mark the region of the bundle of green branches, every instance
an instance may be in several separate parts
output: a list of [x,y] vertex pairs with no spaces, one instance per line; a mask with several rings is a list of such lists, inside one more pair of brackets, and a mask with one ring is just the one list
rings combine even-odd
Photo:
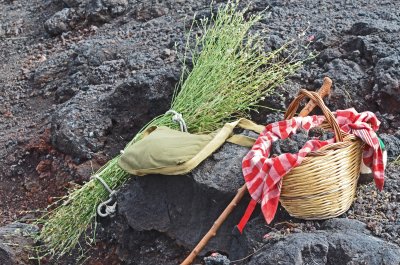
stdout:
[[[196,37],[194,42],[187,40],[184,58],[192,58],[192,68],[190,72],[184,61],[182,74],[172,99],[171,109],[181,113],[190,133],[202,133],[209,132],[222,127],[224,123],[239,117],[246,116],[249,110],[254,109],[259,101],[265,97],[284,81],[285,77],[299,68],[302,63],[292,56],[282,58],[281,53],[288,50],[286,46],[272,52],[265,53],[263,48],[264,42],[262,36],[249,34],[249,29],[260,20],[262,14],[252,15],[245,19],[245,10],[238,10],[238,2],[227,4],[219,9],[216,15],[212,16],[210,20],[204,19],[196,21],[191,27],[201,28],[202,34]],[[98,180],[92,179],[81,187],[70,192],[59,205],[41,219],[42,228],[36,239],[43,244],[44,255],[61,256],[71,251],[80,241],[81,237],[92,223],[96,215],[96,206],[109,197],[109,193]],[[131,177],[118,166],[118,155],[96,173],[113,189],[117,189]],[[150,122],[142,131],[149,126],[162,125],[178,128],[171,120],[171,116],[161,115]],[[136,141],[140,139],[141,131],[131,140]],[[293,49],[290,54],[294,54]]]

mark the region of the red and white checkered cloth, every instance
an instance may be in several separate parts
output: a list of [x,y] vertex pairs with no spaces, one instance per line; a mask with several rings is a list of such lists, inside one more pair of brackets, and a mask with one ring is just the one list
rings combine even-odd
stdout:
[[[286,153],[275,157],[269,157],[271,149],[272,143],[278,139],[284,139],[295,133],[297,129],[302,128],[308,131],[310,128],[318,126],[325,120],[325,116],[295,117],[289,120],[284,120],[267,125],[264,130],[259,136],[253,147],[244,158],[242,164],[242,169],[248,190],[253,200],[261,202],[261,209],[268,224],[272,221],[276,212],[280,195],[282,177],[289,173],[291,169],[301,164],[306,155],[311,151],[315,151],[326,145],[335,141],[335,139],[330,139],[326,141],[312,140],[308,141],[297,154]],[[376,185],[382,191],[384,180],[384,169],[382,151],[375,131],[378,130],[380,123],[376,117],[372,112],[367,112],[359,113],[353,108],[345,110],[338,110],[335,114],[341,130],[355,135],[361,138],[366,144],[363,154],[363,160],[366,165],[372,167],[373,172]]]

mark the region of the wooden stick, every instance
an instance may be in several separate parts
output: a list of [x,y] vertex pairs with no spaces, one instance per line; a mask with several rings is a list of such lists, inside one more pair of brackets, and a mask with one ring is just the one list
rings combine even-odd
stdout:
[[[323,84],[319,90],[318,89],[318,94],[323,98],[328,95],[329,95],[331,91],[332,81],[329,77],[325,77],[323,80]],[[314,101],[312,100],[310,100],[307,104],[301,111],[299,114],[299,116],[303,117],[308,115],[313,109],[316,105]]]
[[218,218],[214,223],[213,225],[207,233],[201,240],[189,255],[181,264],[182,265],[190,265],[196,257],[206,245],[210,239],[214,237],[220,227],[227,218],[243,197],[246,193],[247,189],[246,185],[243,185],[238,191],[234,198],[233,199]]
[[[223,223],[238,204],[247,192],[247,187],[245,183],[241,188],[238,189],[237,193],[233,199],[218,218],[210,229],[206,234],[196,246],[185,260],[180,265],[190,265],[206,245],[210,239],[216,236],[218,230]],[[332,81],[329,77],[325,77],[323,81],[323,85],[318,91],[318,93],[322,98],[330,94],[331,89]],[[302,110],[299,115],[303,117],[308,115],[316,105],[312,100]]]

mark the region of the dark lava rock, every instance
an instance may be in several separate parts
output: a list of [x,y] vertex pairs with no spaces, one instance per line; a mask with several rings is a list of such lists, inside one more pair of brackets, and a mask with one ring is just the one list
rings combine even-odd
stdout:
[[380,193],[373,182],[371,182],[365,185],[359,185],[355,202],[347,213],[347,217],[359,220],[367,224],[369,230],[376,236],[378,236],[390,242],[400,245],[400,210],[399,206],[400,200],[400,195],[399,191],[400,187],[400,165],[393,163],[389,163],[385,171],[385,181],[384,188]]
[[51,34],[52,35],[58,35],[64,32],[70,31],[70,30],[74,28],[79,20],[79,16],[75,10],[76,9],[70,8],[64,8],[64,9],[56,13],[50,18],[45,22],[44,26],[47,32]]
[[[301,71],[289,79],[288,83],[280,89],[280,94],[285,95],[281,99],[269,97],[266,103],[273,108],[285,110],[285,107],[278,107],[280,99],[286,107],[291,99],[295,96],[299,86],[311,90],[315,90],[320,87],[322,78],[327,75],[333,79],[333,95],[327,103],[328,107],[332,110],[354,107],[359,111],[377,111],[393,113],[398,118],[398,88],[397,61],[396,57],[399,53],[400,34],[398,4],[393,2],[386,2],[382,5],[377,4],[373,10],[355,3],[340,4],[339,2],[325,3],[321,5],[318,1],[292,2],[277,3],[277,1],[254,1],[255,10],[261,10],[265,5],[269,5],[267,17],[261,21],[259,28],[268,31],[273,40],[285,40],[290,36],[301,33],[307,28],[303,37],[297,40],[301,43],[308,42],[310,48],[319,51],[317,58],[310,63],[306,63]],[[389,6],[396,9],[396,12],[387,12]],[[269,46],[275,46],[274,41],[268,40]],[[264,117],[271,112],[265,111]],[[319,17],[323,13],[328,16]],[[295,84],[291,86],[291,81]],[[392,63],[394,67],[390,67]]]
[[100,39],[93,39],[81,42],[79,45],[74,45],[71,47],[73,51],[73,56],[71,56],[71,60],[73,60],[73,63],[70,67],[70,72],[74,72],[77,70],[83,71],[84,70],[88,71],[92,67],[97,67],[101,66],[104,62],[108,61],[119,60],[117,54],[119,50],[125,48],[114,44],[116,43],[109,39],[98,38]]
[[[391,164],[383,195],[376,198],[377,193],[369,189],[365,191],[361,190],[364,194],[359,196],[348,214],[353,219],[353,213],[357,213],[359,220],[365,218],[365,223],[347,218],[335,218],[325,221],[304,221],[292,218],[279,207],[277,217],[272,224],[267,225],[262,215],[255,213],[242,234],[232,233],[232,229],[243,213],[248,200],[241,202],[208,245],[204,251],[227,253],[231,262],[257,252],[241,264],[398,264],[400,260],[400,247],[390,242],[396,242],[399,226],[396,221],[400,212],[396,212],[399,197],[396,190],[399,181],[398,172],[393,175],[393,168]],[[119,192],[119,216],[120,220],[118,224],[122,229],[116,233],[115,241],[119,243],[118,250],[124,261],[135,260],[130,250],[140,248],[138,243],[130,245],[126,242],[137,242],[132,237],[147,238],[142,242],[164,242],[169,250],[165,261],[159,260],[162,264],[174,264],[170,261],[177,254],[180,262],[186,256],[178,246],[191,250],[211,226],[213,222],[226,206],[242,182],[239,175],[238,160],[247,152],[246,148],[227,144],[191,174],[183,176],[145,176],[135,178]],[[372,222],[371,216],[379,217],[386,215],[386,219]],[[378,235],[386,240],[373,237]],[[148,255],[144,255],[139,260],[144,259]],[[217,159],[220,155],[223,159]]]
[[334,218],[323,223],[321,229],[310,233],[295,233],[279,239],[267,241],[261,251],[253,256],[248,264],[254,265],[263,264],[349,264],[369,264],[373,265],[388,264],[400,264],[400,247],[372,236],[364,223],[354,220]]
[[[176,25],[176,21],[170,17],[164,17],[144,24],[140,30],[131,30],[139,25],[134,21],[130,21],[121,32],[122,38],[113,35],[99,36],[68,45],[66,50],[40,64],[35,71],[34,78],[35,85],[41,89],[46,96],[53,96],[57,105],[51,119],[52,127],[52,143],[59,150],[81,160],[91,157],[93,153],[101,152],[105,149],[112,154],[117,153],[135,134],[144,125],[156,116],[161,114],[168,110],[173,90],[179,79],[181,67],[171,51],[176,35],[180,34],[180,24]],[[159,33],[162,27],[163,34]]]
[[103,238],[117,246],[116,250],[120,263],[115,264],[129,264],[146,265],[151,264],[174,265],[179,264],[187,254],[187,250],[177,244],[174,240],[163,233],[154,230],[148,231],[138,231],[131,228],[126,224],[126,220],[123,218],[114,218],[111,226],[106,226],[105,229],[100,229],[108,235]]
[[378,28],[375,26],[371,24],[364,22],[356,22],[356,23],[352,25],[351,29],[349,31],[350,34],[357,35],[369,35],[378,31]]
[[62,0],[66,6],[67,5],[69,7],[77,7],[85,1],[86,0]]
[[271,153],[274,155],[279,155],[285,153],[289,153],[293,154],[298,153],[299,149],[298,143],[289,138],[285,138],[287,139],[280,139],[274,142],[273,141]]
[[34,74],[34,84],[38,87],[43,89],[46,84],[62,79],[67,75],[68,71],[68,63],[71,59],[72,51],[66,51],[58,54],[50,58],[36,68]]
[[[117,126],[120,124],[123,128],[124,132],[117,132],[125,136],[128,132],[131,139],[134,132],[138,130],[149,121],[153,118],[167,111],[170,105],[169,99],[171,98],[175,85],[179,77],[179,71],[175,68],[170,66],[165,68],[155,69],[145,69],[137,71],[133,77],[128,79],[120,85],[114,89],[112,93],[107,98],[108,105],[112,110],[112,118],[117,121]],[[134,119],[135,123],[131,123]]]
[[302,129],[297,130],[295,134],[290,135],[287,139],[279,139],[273,142],[271,152],[272,155],[278,155],[286,153],[296,154],[304,146],[306,142],[313,139],[317,139],[323,141],[330,139],[334,137],[334,133],[330,131],[326,131],[319,127],[313,127],[307,132],[306,130]]
[[230,260],[225,256],[221,254],[217,253],[213,253],[212,255],[204,258],[204,264],[207,265],[228,265],[230,264]]
[[0,264],[8,265],[12,265],[31,264],[30,257],[35,253],[32,253],[33,249],[32,250],[33,243],[32,239],[27,236],[38,229],[34,227],[29,225],[18,223],[13,223],[0,228]]
[[168,14],[169,9],[162,4],[155,3],[157,4],[145,1],[147,2],[143,3],[142,3],[135,5],[134,10],[134,16],[136,20],[141,21],[148,21],[155,18]]
[[[118,195],[118,214],[123,217],[129,227],[136,231],[158,231],[175,240],[177,244],[189,249],[193,248],[209,229],[228,204],[244,181],[241,172],[241,161],[244,155],[248,152],[247,148],[242,147],[227,143],[222,148],[189,174],[180,176],[172,176],[150,175],[136,178],[121,189]],[[232,253],[233,258],[242,255],[248,250],[236,248],[235,251],[231,251],[236,239],[231,231],[240,219],[249,200],[245,199],[238,206],[224,223],[214,238],[209,243],[204,251],[208,251],[217,249],[226,253]],[[122,241],[129,235],[121,234]]]
[[[86,87],[87,91],[72,92],[77,94],[56,110],[52,117],[52,144],[58,149],[65,153],[84,160],[90,158],[92,154],[100,151],[104,148],[106,137],[112,132],[120,136],[115,146],[110,142],[111,148],[118,153],[118,146],[121,146],[132,138],[134,134],[152,118],[166,112],[169,106],[169,98],[178,79],[177,68],[163,68],[159,69],[142,70],[113,89],[110,85],[90,85]],[[103,75],[112,76],[114,69],[124,67],[124,60],[105,61],[101,66],[96,67],[97,71],[92,72],[94,79],[101,80]],[[66,89],[62,89],[57,95],[63,95],[61,91],[67,93]]]
[[382,18],[373,20],[373,21],[369,19],[364,21],[355,22],[350,29],[348,33],[355,35],[363,36],[370,35],[378,33],[392,33],[397,32],[400,30],[400,26],[396,23],[392,23],[391,19],[383,16],[385,14],[382,14]]
[[128,0],[90,0],[86,2],[84,7],[85,9],[86,16],[93,21],[104,22],[110,21],[111,19],[120,15],[124,13],[128,8],[129,4]]
[[74,157],[85,160],[91,158],[92,154],[102,149],[108,133],[112,126],[112,120],[97,106],[101,105],[104,99],[100,96],[108,87],[100,86],[93,86],[88,91],[84,91],[78,95],[72,100],[67,102],[53,114],[52,118],[51,133],[51,140],[53,145],[59,150]]
[[384,143],[387,150],[388,156],[389,161],[392,160],[396,159],[400,154],[400,139],[397,137],[393,135],[385,134],[380,134],[379,136],[382,140]]
[[322,61],[320,62],[326,63],[338,58],[341,58],[342,54],[339,50],[338,48],[328,48],[324,50],[319,54],[318,59]]
[[175,64],[158,69],[143,69],[136,72],[133,77],[128,79],[113,90],[107,97],[107,109],[110,109],[109,114],[113,122],[112,134],[118,136],[118,140],[109,142],[109,148],[117,152],[120,150],[114,148],[122,148],[126,142],[130,141],[137,131],[138,131],[153,118],[166,112],[170,106],[170,99],[172,96],[173,90],[179,78],[179,71]]
[[53,35],[57,35],[70,30],[74,28],[78,23],[88,21],[96,23],[103,23],[111,21],[114,18],[124,14],[128,10],[130,5],[128,0],[63,0],[63,3],[68,7],[56,13],[45,23],[45,27],[48,32]]
[[393,55],[380,59],[377,63],[374,71],[376,80],[376,86],[374,87],[374,91],[378,98],[377,102],[379,105],[381,110],[385,112],[399,114],[400,112],[400,56],[398,51],[397,55]]
[[335,59],[330,62],[326,65],[327,70],[326,75],[332,77],[335,82],[349,83],[350,82],[352,83],[356,83],[365,76],[365,73],[361,67],[356,63],[352,61],[344,59],[345,60],[339,59]]

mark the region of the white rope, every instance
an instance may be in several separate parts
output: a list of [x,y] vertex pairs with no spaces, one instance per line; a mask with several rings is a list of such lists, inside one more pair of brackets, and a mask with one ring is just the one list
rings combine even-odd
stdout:
[[106,217],[110,215],[115,213],[116,209],[117,202],[116,201],[111,205],[107,205],[110,203],[114,200],[113,196],[114,197],[116,193],[116,191],[112,190],[102,178],[97,174],[91,176],[91,179],[96,179],[101,182],[101,183],[104,187],[110,194],[109,195],[109,199],[105,201],[100,203],[97,208],[97,214],[102,217]]
[[172,119],[173,122],[179,123],[180,126],[180,130],[183,132],[188,132],[187,129],[187,127],[182,115],[174,110],[170,109],[172,110],[168,110],[165,114],[173,114]]

